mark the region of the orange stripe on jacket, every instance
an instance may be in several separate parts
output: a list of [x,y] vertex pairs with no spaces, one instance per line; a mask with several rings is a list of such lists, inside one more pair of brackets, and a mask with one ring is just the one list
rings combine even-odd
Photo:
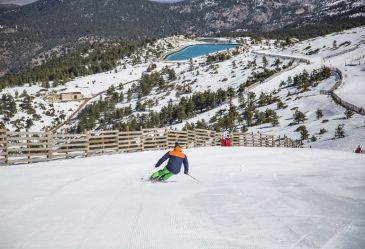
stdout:
[[180,158],[184,158],[187,156],[183,153],[182,153],[181,149],[178,145],[176,148],[175,146],[175,149],[169,152],[170,157],[171,156],[175,156]]

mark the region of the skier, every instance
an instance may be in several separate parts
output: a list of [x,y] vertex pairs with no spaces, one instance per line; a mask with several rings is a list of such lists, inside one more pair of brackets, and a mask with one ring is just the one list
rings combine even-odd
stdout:
[[184,164],[184,174],[188,174],[189,168],[188,160],[185,154],[183,153],[182,152],[181,147],[177,141],[175,145],[174,149],[168,152],[156,163],[155,167],[158,168],[162,163],[168,159],[170,159],[169,160],[166,167],[152,174],[150,178],[151,181],[163,181],[163,182],[167,181],[170,177],[179,173],[181,168],[182,164]]

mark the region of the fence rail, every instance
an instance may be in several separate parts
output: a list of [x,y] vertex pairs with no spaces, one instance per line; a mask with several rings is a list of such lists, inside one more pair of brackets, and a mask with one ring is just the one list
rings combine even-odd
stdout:
[[[173,146],[177,140],[182,146],[187,148],[209,146],[220,146],[220,141],[222,134],[214,131],[201,129],[183,131],[163,129],[144,129],[139,131],[119,131],[115,130],[105,131],[95,131],[85,132],[81,134],[67,134],[47,132],[13,132],[0,130],[0,165],[8,165],[46,161],[58,159],[67,159],[77,157],[85,157],[99,154],[122,153],[137,152],[141,151],[166,149]],[[298,147],[296,143],[287,137],[276,137],[272,135],[241,133],[235,132],[228,135],[232,140],[232,146],[273,147]]]

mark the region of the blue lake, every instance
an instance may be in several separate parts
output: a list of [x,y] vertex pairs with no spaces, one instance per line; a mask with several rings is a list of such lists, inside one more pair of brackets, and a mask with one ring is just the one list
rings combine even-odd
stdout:
[[198,44],[200,45],[195,45],[189,46],[181,50],[167,56],[166,56],[165,60],[170,61],[174,61],[187,60],[205,55],[212,53],[229,49],[234,48],[238,46],[237,44]]

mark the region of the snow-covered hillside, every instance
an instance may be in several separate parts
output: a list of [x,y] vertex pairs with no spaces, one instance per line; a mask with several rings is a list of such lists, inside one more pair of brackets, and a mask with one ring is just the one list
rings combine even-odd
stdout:
[[190,164],[190,174],[199,179],[201,184],[183,174],[172,177],[170,183],[152,183],[141,181],[140,177],[148,177],[154,164],[164,152],[160,151],[127,154],[48,162],[30,166],[16,166],[0,168],[0,249],[46,249],[159,248],[196,248],[239,249],[250,248],[271,249],[308,248],[327,248],[364,249],[365,209],[364,191],[365,173],[365,157],[359,154],[312,149],[255,148],[217,148],[199,148],[186,150]]
[[[338,78],[334,73],[328,78],[320,82],[315,82],[304,92],[291,84],[294,77],[306,71],[310,74],[324,66],[336,68],[343,73],[343,84],[334,92],[346,101],[359,107],[365,107],[365,71],[365,26],[300,42],[289,46],[280,46],[281,41],[264,40],[260,42],[245,37],[232,40],[244,44],[240,49],[227,52],[230,56],[223,60],[208,64],[207,57],[196,58],[191,62],[170,63],[163,60],[162,55],[169,51],[198,42],[180,36],[165,38],[150,44],[129,58],[121,58],[118,67],[108,72],[77,78],[55,88],[45,89],[39,86],[8,88],[3,90],[1,94],[8,94],[14,97],[17,107],[17,113],[4,123],[9,130],[27,129],[34,131],[54,127],[75,113],[82,102],[47,103],[43,98],[53,93],[80,91],[86,98],[84,102],[86,107],[109,98],[108,90],[112,85],[114,93],[124,97],[113,106],[120,109],[126,108],[132,113],[113,120],[114,124],[123,124],[131,121],[135,116],[148,115],[153,111],[157,113],[168,106],[179,103],[183,97],[188,98],[199,92],[209,91],[216,92],[220,89],[233,91],[234,96],[213,108],[197,112],[181,120],[177,119],[170,123],[163,123],[163,127],[181,128],[188,124],[204,120],[212,130],[219,120],[227,114],[232,105],[236,108],[237,118],[234,128],[238,130],[247,128],[248,132],[258,132],[279,135],[286,135],[299,140],[301,136],[297,129],[304,125],[308,131],[308,139],[304,139],[304,146],[320,148],[328,148],[351,151],[359,144],[364,147],[365,134],[364,115],[355,114],[349,118],[344,118],[346,109],[334,103],[330,96],[320,94],[320,90],[329,90],[334,86]],[[270,95],[275,101],[257,107],[255,111],[257,117],[266,111],[275,112],[278,118],[278,125],[273,125],[269,122],[256,122],[249,126],[242,116],[248,100],[249,92],[254,93],[257,98],[253,101],[256,106],[259,98],[263,94]],[[160,72],[164,81],[164,86],[154,86],[149,94],[141,95],[139,91],[142,75]],[[105,124],[105,118],[114,115],[103,113],[94,119],[95,125],[90,125],[91,129],[113,129],[113,124]],[[30,96],[36,115],[31,111],[27,111],[22,105],[26,98],[22,94],[25,90]],[[82,116],[77,116],[61,128],[77,128],[81,118],[91,114],[87,113]],[[305,121],[299,124],[293,124],[293,114],[297,110],[305,114]],[[341,139],[334,139],[335,129],[344,124],[345,137]],[[255,84],[247,84],[260,74],[270,75],[266,80],[259,79]],[[174,71],[176,77],[172,79],[165,73],[161,73],[167,68]],[[319,110],[324,114],[320,119],[315,113]],[[244,98],[238,97],[238,92],[244,90]],[[282,106],[278,109],[278,102],[282,102]],[[277,56],[291,56],[285,59]]]
[[[295,70],[301,70],[305,67],[310,68],[317,68],[324,65],[337,68],[342,72],[344,77],[343,82],[339,88],[334,92],[343,99],[359,107],[365,108],[365,27],[357,28],[301,42],[285,49],[267,48],[264,50],[269,56],[278,54],[291,56],[301,58],[306,57],[312,61],[311,65],[301,67]],[[330,131],[334,131],[336,126],[344,123],[349,135],[343,139],[335,140],[328,136],[315,143],[311,143],[313,147],[326,148],[351,151],[357,144],[363,144],[365,140],[365,135],[364,116],[356,115],[350,120],[344,119],[344,108],[335,104],[329,96],[319,94],[319,90],[328,90],[334,85],[335,79],[332,77],[321,83],[311,91],[299,97],[299,101],[294,100],[289,102],[289,106],[295,106],[307,113],[309,117],[306,125],[309,129],[311,134],[319,135],[319,129],[324,128]],[[276,78],[266,84],[254,89],[256,93],[268,91],[279,88],[280,81],[284,78]],[[315,116],[315,111],[318,109],[324,110],[326,119],[331,121],[327,125],[323,125]],[[281,126],[278,130],[274,128],[264,129],[266,131],[272,130],[273,132],[277,132],[283,129],[290,134],[290,129]],[[288,117],[290,114],[283,113],[281,117]],[[283,77],[287,77],[294,72],[290,72]],[[283,92],[283,96],[288,92]]]
[[365,107],[365,99],[364,95],[365,91],[365,75],[364,71],[365,55],[365,27],[361,27],[321,37],[316,38],[301,42],[284,51],[276,49],[276,51],[292,55],[305,55],[313,60],[318,59],[325,65],[339,68],[344,74],[345,78],[345,82],[336,92],[346,100],[348,100],[357,105]]

